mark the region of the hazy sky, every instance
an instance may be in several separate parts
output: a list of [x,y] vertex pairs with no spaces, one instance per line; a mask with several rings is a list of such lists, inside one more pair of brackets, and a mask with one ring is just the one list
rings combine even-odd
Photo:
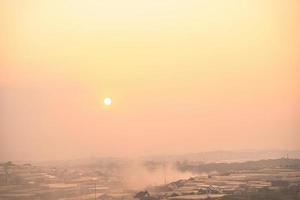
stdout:
[[[300,61],[300,1],[294,0],[156,0],[0,0],[0,159],[55,159],[94,156],[130,156],[156,154],[172,154],[216,150],[265,149],[300,149],[299,91]],[[111,97],[114,103],[105,109],[102,102],[105,96]]]

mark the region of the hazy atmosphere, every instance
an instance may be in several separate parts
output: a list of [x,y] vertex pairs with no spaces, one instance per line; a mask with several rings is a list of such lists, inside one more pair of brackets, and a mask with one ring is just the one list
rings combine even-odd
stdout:
[[0,0],[0,160],[42,160],[69,159],[96,156],[139,156],[163,154],[180,154],[220,150],[271,149],[282,149],[293,150],[300,149],[300,92],[300,54],[300,2],[296,0],[283,1],[275,0],[249,0],[245,1],[229,0],[192,0],[184,1],[162,0],[112,0],[108,1],[96,0],[81,1],[77,0]]

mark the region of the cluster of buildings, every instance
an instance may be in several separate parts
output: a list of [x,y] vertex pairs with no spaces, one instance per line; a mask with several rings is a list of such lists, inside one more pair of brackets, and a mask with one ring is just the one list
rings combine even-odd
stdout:
[[0,200],[132,200],[136,199],[143,200],[190,200],[213,199],[222,199],[229,196],[240,196],[245,193],[254,192],[266,188],[270,191],[279,191],[283,188],[296,193],[300,195],[300,172],[299,168],[282,167],[274,168],[263,168],[251,170],[236,170],[229,173],[222,173],[198,174],[193,177],[157,186],[146,187],[144,192],[124,187],[123,182],[125,177],[120,177],[117,173],[113,173],[112,167],[87,167],[47,166],[33,166],[30,164],[21,164],[17,165],[10,162],[0,164]]
[[121,185],[117,177],[109,176],[99,172],[99,171],[87,168],[77,169],[65,167],[35,166],[28,164],[17,165],[10,162],[0,164],[0,199],[7,200],[56,200],[89,199],[98,199],[109,200],[108,193],[112,193],[113,197],[132,196],[123,191],[114,189]]
[[194,177],[184,180],[180,180],[168,184],[164,186],[155,187],[149,189],[150,193],[159,199],[180,200],[215,199],[221,199],[226,196],[237,196],[246,193],[254,193],[263,189],[275,192],[284,189],[293,189],[300,194],[300,169],[280,168],[271,169],[243,170],[233,172],[224,174],[215,173],[214,175],[203,175]]

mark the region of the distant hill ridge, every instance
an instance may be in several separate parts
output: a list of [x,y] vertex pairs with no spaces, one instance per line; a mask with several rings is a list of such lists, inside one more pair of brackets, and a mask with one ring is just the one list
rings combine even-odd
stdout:
[[196,173],[205,172],[217,171],[220,172],[226,172],[242,170],[251,170],[269,168],[284,168],[299,169],[300,171],[300,159],[294,159],[283,158],[279,159],[273,159],[254,161],[241,162],[225,163],[200,163],[178,162],[176,163],[176,167],[181,171],[188,171]]

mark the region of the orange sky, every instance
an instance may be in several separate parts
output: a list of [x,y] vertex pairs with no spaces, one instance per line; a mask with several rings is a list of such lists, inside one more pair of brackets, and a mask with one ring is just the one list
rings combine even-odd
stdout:
[[[0,0],[0,159],[55,159],[85,157],[93,155],[102,156],[130,156],[156,154],[172,154],[216,150],[267,149],[299,149],[300,145],[299,91],[300,39],[300,2],[296,0],[283,1],[279,0],[189,0],[185,1],[163,0],[86,0]],[[101,102],[106,95],[113,99],[113,105],[105,109]]]

